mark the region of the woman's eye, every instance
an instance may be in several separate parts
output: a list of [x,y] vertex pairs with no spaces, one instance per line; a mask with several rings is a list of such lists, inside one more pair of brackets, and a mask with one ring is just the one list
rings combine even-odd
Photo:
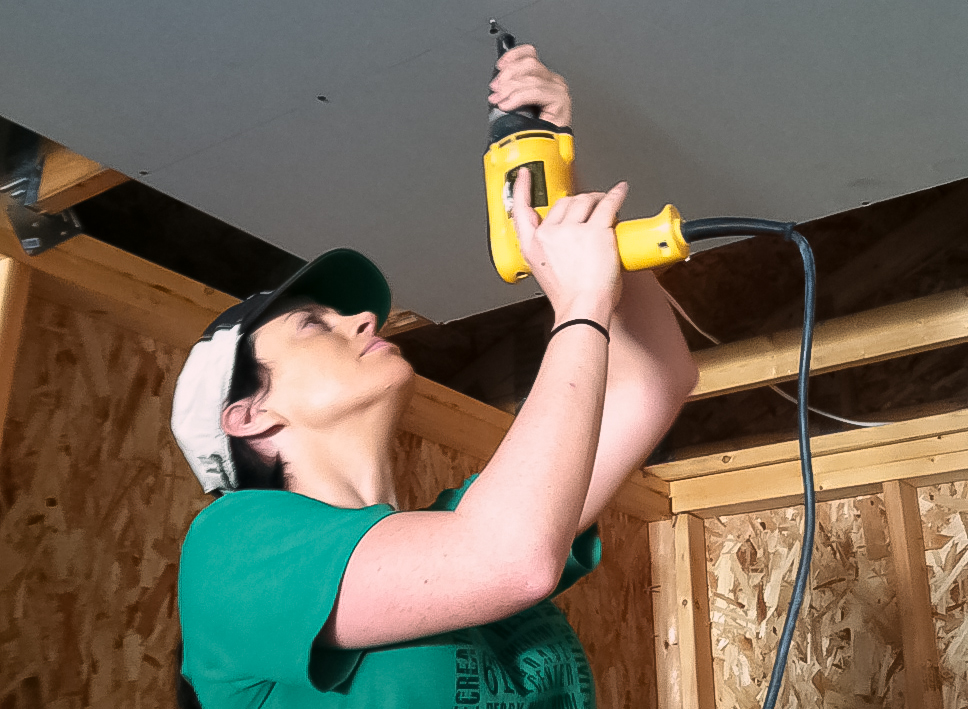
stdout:
[[303,326],[306,326],[310,324],[324,327],[324,328],[328,329],[328,327],[323,319],[317,314],[311,312],[307,312],[303,320]]

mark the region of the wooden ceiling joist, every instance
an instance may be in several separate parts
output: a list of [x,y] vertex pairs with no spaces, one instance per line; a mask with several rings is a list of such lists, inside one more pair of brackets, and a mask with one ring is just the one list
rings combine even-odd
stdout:
[[79,155],[60,145],[46,140],[43,149],[44,161],[37,202],[32,206],[39,211],[47,213],[57,213],[129,180],[125,175]]
[[[819,374],[903,356],[938,348],[968,342],[968,288],[960,288],[827,321],[816,324],[811,363],[811,374]],[[691,396],[693,400],[750,389],[795,379],[798,371],[801,330],[795,329],[702,350],[694,354],[700,373],[699,381]]]
[[34,256],[26,256],[5,215],[0,218],[0,253],[18,261],[31,269],[37,294],[61,301],[65,296],[78,309],[103,315],[134,331],[177,345],[191,344],[198,337],[216,313],[230,306],[236,299],[85,235],[75,237],[54,248]]

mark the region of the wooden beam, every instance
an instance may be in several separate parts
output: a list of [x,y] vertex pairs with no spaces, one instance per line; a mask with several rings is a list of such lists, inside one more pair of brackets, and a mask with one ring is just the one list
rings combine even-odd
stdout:
[[[957,344],[968,341],[968,288],[961,288],[827,321],[816,326],[812,359],[811,374],[820,374]],[[695,400],[795,379],[798,371],[801,331],[797,329],[719,346],[693,353],[700,372],[699,381],[690,398]]]
[[671,519],[649,524],[649,531],[653,601],[658,709],[682,709],[682,677],[679,652],[678,603],[676,580],[676,562],[674,525]]
[[939,657],[925,557],[921,518],[916,488],[906,482],[894,480],[884,483],[884,498],[897,583],[896,589],[902,635],[904,667],[905,705],[907,709],[942,709],[942,686]]
[[7,412],[22,334],[22,330],[30,283],[30,270],[15,260],[0,256],[0,447],[2,444]]
[[[968,430],[968,408],[957,411],[894,423],[883,426],[860,429],[814,437],[811,441],[812,452],[815,460],[828,455],[895,444]],[[672,481],[717,474],[799,460],[799,441],[793,440],[754,447],[721,451],[711,454],[653,465],[646,468],[647,473],[667,481]]]
[[668,483],[653,476],[638,471],[631,475],[615,495],[610,505],[613,508],[647,522],[671,519],[673,517]]
[[412,311],[392,309],[387,319],[380,331],[382,337],[399,334],[405,332],[433,323],[434,322]]
[[37,295],[74,304],[80,309],[105,316],[132,330],[178,346],[187,346],[194,342],[214,316],[238,300],[232,297],[90,237],[81,235],[36,256],[26,256],[4,213],[0,218],[0,254],[13,258],[31,268],[36,279]]
[[675,561],[679,662],[681,678],[682,709],[715,709],[715,691],[710,626],[705,537],[705,529],[703,519],[685,513],[676,517],[674,521]]
[[[905,480],[918,486],[968,479],[968,431],[962,430],[942,435],[925,437],[867,449],[861,448],[815,457],[813,465],[818,500],[827,500],[879,492],[883,483],[892,480]],[[768,464],[714,475],[686,479],[670,482],[673,513],[690,512],[704,517],[754,511],[798,504],[802,498],[802,484],[799,460]]]
[[128,180],[126,176],[77,154],[58,144],[46,140],[44,148],[44,161],[37,202],[32,207],[40,211],[50,213],[59,212],[105,191]]
[[481,460],[487,460],[492,456],[513,421],[512,415],[422,377],[418,377],[416,391],[411,406],[401,424],[404,429],[422,437],[461,451]]

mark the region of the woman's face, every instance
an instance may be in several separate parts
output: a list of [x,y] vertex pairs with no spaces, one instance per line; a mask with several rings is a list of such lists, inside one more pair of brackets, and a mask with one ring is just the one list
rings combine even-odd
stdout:
[[389,413],[402,403],[400,399],[415,374],[396,346],[375,338],[377,319],[372,312],[343,317],[334,309],[305,300],[293,302],[289,309],[260,326],[252,335],[256,358],[268,367],[270,374],[270,388],[262,403],[262,408],[271,408],[293,425],[318,428],[343,419],[349,414],[383,408]]

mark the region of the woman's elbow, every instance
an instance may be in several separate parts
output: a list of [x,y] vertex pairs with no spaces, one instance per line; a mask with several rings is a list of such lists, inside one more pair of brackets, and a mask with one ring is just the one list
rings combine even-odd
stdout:
[[527,560],[517,565],[517,572],[518,585],[516,595],[519,603],[526,607],[530,607],[545,599],[552,594],[559,582],[564,569],[565,557],[548,551],[534,556]]

